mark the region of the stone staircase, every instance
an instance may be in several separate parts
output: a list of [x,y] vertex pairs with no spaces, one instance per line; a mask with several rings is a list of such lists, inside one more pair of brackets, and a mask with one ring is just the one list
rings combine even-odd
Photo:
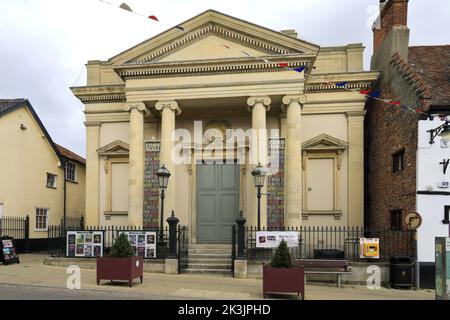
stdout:
[[188,267],[182,271],[185,273],[202,273],[207,274],[228,275],[232,276],[231,261],[231,245],[194,244],[190,244],[188,252]]

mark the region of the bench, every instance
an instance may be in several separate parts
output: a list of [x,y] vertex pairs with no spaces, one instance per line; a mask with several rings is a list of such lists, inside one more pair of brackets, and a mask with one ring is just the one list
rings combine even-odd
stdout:
[[299,267],[303,267],[305,271],[305,284],[306,282],[306,274],[337,274],[337,286],[341,288],[341,278],[342,274],[347,274],[351,273],[351,268],[346,260],[313,260],[305,259],[303,260],[299,260],[295,261],[295,265]]

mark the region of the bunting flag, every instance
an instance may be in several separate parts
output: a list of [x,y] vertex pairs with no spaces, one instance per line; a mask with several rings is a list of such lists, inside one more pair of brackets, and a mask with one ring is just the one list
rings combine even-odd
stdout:
[[[417,113],[423,113],[430,117],[430,114],[425,112],[423,107],[412,108],[405,105],[402,105],[400,101],[380,99],[381,94],[381,90],[373,91],[373,89],[359,90],[359,93],[367,97],[365,98],[376,100],[386,104],[399,107],[396,111],[406,110]],[[306,70],[306,66],[302,66],[297,68],[289,68],[289,63],[287,62],[276,63],[262,57],[251,54],[247,52],[219,42],[216,43],[227,49],[239,51],[239,52],[244,54],[248,57],[259,59],[270,65],[276,65],[281,68],[283,68],[287,71],[294,71],[301,73]],[[173,26],[173,25],[166,24],[160,21],[157,16],[153,15],[147,16],[133,11],[129,5],[124,2],[119,6],[116,5],[104,0],[98,0],[98,1],[108,5],[113,6],[140,16],[168,26],[172,28],[175,28],[183,32],[186,32],[185,28],[180,25]],[[350,83],[347,81],[332,83],[325,80],[325,83],[336,86],[336,87],[347,90],[350,92],[358,92],[358,88],[357,90],[345,87]],[[445,119],[446,115],[436,115]],[[210,41],[217,42],[210,39],[206,39]]]
[[133,12],[131,8],[126,3],[122,3],[119,7],[120,8],[127,11],[132,12]]
[[369,97],[374,98],[379,98],[381,94],[381,91],[379,90],[374,92],[369,93]]

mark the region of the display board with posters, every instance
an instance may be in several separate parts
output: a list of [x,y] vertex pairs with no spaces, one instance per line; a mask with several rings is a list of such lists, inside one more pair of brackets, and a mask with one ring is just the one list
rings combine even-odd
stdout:
[[156,259],[156,251],[157,233],[154,231],[128,231],[119,231],[118,236],[125,234],[128,238],[135,253],[135,255],[140,256],[146,259]]
[[5,265],[13,263],[20,263],[20,261],[15,247],[14,246],[13,242],[13,238],[9,237],[2,237],[0,242],[0,261]]
[[77,257],[86,258],[101,257],[103,256],[104,240],[104,231],[68,231],[66,237],[66,257]]
[[435,238],[435,292],[436,300],[450,300],[450,238],[438,237],[440,238]]
[[294,248],[299,246],[299,236],[297,232],[281,231],[261,231],[256,233],[256,248],[277,248],[283,239],[289,248]]

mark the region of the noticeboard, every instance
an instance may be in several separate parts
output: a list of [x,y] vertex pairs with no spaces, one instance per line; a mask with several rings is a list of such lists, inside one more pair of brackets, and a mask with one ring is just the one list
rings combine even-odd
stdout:
[[87,258],[102,257],[104,249],[104,231],[68,231],[66,237],[66,257]]
[[128,238],[136,256],[140,256],[146,259],[156,259],[157,237],[157,233],[154,231],[132,231],[122,230],[118,232],[118,236],[125,234]]
[[1,248],[0,256],[1,262],[6,265],[8,264],[15,263],[20,263],[16,248],[15,248],[12,237],[2,237],[0,242],[0,250]]
[[435,278],[436,287],[435,288],[436,300],[450,300],[450,238],[435,238]]
[[289,248],[293,248],[298,247],[299,243],[298,234],[297,232],[281,231],[261,231],[256,233],[256,248],[277,248],[283,239]]

